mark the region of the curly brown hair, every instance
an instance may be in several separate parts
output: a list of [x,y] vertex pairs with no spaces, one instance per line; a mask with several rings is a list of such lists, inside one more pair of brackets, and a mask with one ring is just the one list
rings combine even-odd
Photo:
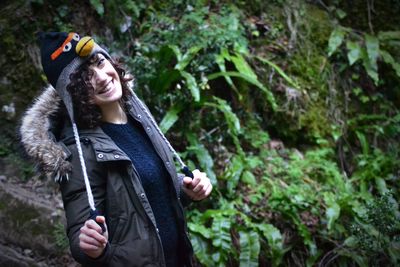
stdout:
[[[70,75],[70,82],[67,87],[67,90],[71,96],[74,109],[74,116],[77,124],[80,129],[89,128],[94,128],[100,125],[102,121],[102,117],[100,109],[94,102],[94,89],[90,81],[94,71],[90,70],[90,66],[99,60],[99,54],[95,54]],[[110,60],[110,62],[119,75],[122,87],[122,98],[119,100],[122,107],[127,111],[128,105],[128,100],[131,95],[131,91],[130,91],[127,83],[133,79],[133,76],[126,75],[126,71],[120,62],[115,60]]]

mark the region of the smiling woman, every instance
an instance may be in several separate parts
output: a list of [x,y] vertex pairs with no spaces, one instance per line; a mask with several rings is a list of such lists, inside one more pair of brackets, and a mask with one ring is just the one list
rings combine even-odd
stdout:
[[[118,74],[115,69],[110,62],[102,54],[97,54],[94,63],[90,67],[92,74],[90,81],[94,89],[94,100],[97,105],[102,109],[111,104],[117,103],[117,102],[122,96],[122,91],[120,79]],[[107,111],[103,111],[104,114]]]
[[127,83],[134,78],[127,74],[124,68],[116,60],[108,60],[101,52],[94,55],[84,64],[70,76],[71,83],[66,88],[71,95],[76,116],[76,121],[80,129],[91,128],[101,125],[102,121],[106,121],[118,123],[117,121],[126,122],[126,116],[121,107],[126,108],[129,100],[132,95]]
[[[81,38],[75,33],[44,33],[42,37],[41,53],[44,70],[50,82],[55,88],[49,87],[26,113],[21,128],[21,139],[28,153],[42,165],[47,173],[59,182],[67,220],[67,232],[73,257],[85,266],[191,266],[193,251],[187,235],[187,228],[182,204],[194,200],[201,200],[209,196],[212,190],[210,180],[205,173],[195,170],[186,177],[178,174],[172,163],[175,157],[182,162],[157,125],[146,107],[137,97],[133,90],[129,88],[128,83],[132,78],[108,53],[94,42],[87,45],[92,39],[88,37]],[[61,132],[56,134],[53,130],[54,124],[61,125]],[[53,52],[57,50],[57,56],[52,58]]]

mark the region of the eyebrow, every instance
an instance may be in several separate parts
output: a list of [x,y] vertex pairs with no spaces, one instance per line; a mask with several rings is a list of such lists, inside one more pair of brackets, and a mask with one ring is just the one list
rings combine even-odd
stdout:
[[91,57],[88,62],[89,66],[90,65],[96,64],[99,60],[100,58],[99,54],[101,53],[97,53]]
[[65,45],[71,41],[75,33],[69,33],[66,39],[61,46],[54,51],[51,55],[51,59],[54,60],[62,53],[65,46]]

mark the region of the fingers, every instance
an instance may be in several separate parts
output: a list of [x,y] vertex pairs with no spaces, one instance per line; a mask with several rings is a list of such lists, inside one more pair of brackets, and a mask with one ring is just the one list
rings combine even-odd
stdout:
[[99,247],[84,243],[80,243],[80,246],[81,250],[85,252],[86,254],[91,255],[89,254],[95,252],[99,250]]
[[96,231],[100,234],[103,234],[103,231],[99,223],[101,223],[105,224],[105,217],[103,216],[96,216],[96,222],[93,220],[88,220],[87,222],[90,228]]
[[187,186],[185,187],[191,189],[194,188],[200,181],[200,176],[202,176],[206,174],[202,173],[197,169],[195,169],[192,173],[194,177],[195,178],[188,177],[186,175],[183,179],[184,186]]
[[193,179],[189,177],[184,177],[183,180],[184,186],[189,187]]
[[[104,235],[108,236],[106,223],[105,222],[105,217],[103,216],[96,216],[96,220],[98,227],[99,225],[101,229],[101,231],[102,229],[101,234],[106,234]],[[107,232],[105,233],[103,233],[103,232],[104,229],[104,232]]]
[[93,251],[97,250],[100,248],[105,247],[105,244],[104,244],[89,236],[85,235],[80,235],[80,247],[82,250],[86,250]]
[[212,187],[213,189],[211,182],[210,183],[206,189],[205,193],[204,194],[205,197],[208,197],[212,191]]
[[[197,169],[196,169],[192,172],[194,177],[191,183],[191,187],[193,188],[193,191],[196,192],[200,190],[198,186],[202,180],[202,179],[206,178],[206,174],[202,172],[201,172]],[[194,189],[197,187],[196,191],[194,191]]]
[[186,194],[194,200],[200,200],[205,198],[211,194],[212,188],[211,182],[210,180],[204,172],[200,172],[197,168],[193,173],[194,178],[192,179],[188,177],[184,177],[183,184],[184,182],[184,190]]
[[209,196],[212,190],[212,186],[210,182],[208,182],[199,190],[201,191],[195,192],[194,193],[195,195],[193,197],[194,200],[201,200]]
[[192,186],[193,189],[191,190],[195,193],[204,193],[207,186],[208,186],[209,182],[209,180],[205,174],[206,173],[201,173],[201,176],[196,177],[193,179]]
[[[107,244],[108,234],[106,225],[104,216],[97,216],[96,219],[97,223],[91,219],[86,221],[84,225],[80,229],[79,241],[79,245],[82,251],[91,257],[95,258],[101,255]],[[106,226],[106,230],[104,233],[98,223],[102,223]]]
[[[80,229],[81,231],[79,238],[80,238],[80,242],[82,242],[89,245],[101,247],[107,243],[107,241],[106,237],[102,235],[102,230],[100,226],[93,220],[87,220],[82,228]],[[99,222],[105,223],[105,220],[103,216],[99,216],[95,219]],[[99,217],[103,217],[102,219],[98,219]]]
[[105,217],[103,216],[96,216],[96,222],[105,224]]

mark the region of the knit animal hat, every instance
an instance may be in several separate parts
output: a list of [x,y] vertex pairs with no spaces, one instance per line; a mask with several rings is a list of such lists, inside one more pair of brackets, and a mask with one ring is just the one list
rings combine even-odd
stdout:
[[70,75],[75,71],[93,55],[97,53],[102,53],[107,58],[111,60],[110,54],[94,42],[93,38],[86,36],[82,38],[76,33],[56,32],[40,32],[38,36],[41,48],[41,58],[43,69],[49,82],[57,91],[65,105],[72,121],[74,121],[74,117],[71,97],[66,88],[70,81]]
[[[55,32],[39,33],[39,39],[41,47],[41,58],[43,69],[49,81],[59,94],[66,107],[71,120],[74,137],[78,152],[89,203],[91,209],[90,216],[94,219],[97,213],[86,169],[83,152],[81,147],[79,133],[74,119],[73,106],[71,96],[67,90],[67,86],[70,82],[70,75],[74,72],[93,55],[97,53],[101,53],[111,61],[110,55],[104,49],[97,45],[93,39],[88,36],[81,38],[77,33]],[[102,227],[104,232],[104,225]]]

